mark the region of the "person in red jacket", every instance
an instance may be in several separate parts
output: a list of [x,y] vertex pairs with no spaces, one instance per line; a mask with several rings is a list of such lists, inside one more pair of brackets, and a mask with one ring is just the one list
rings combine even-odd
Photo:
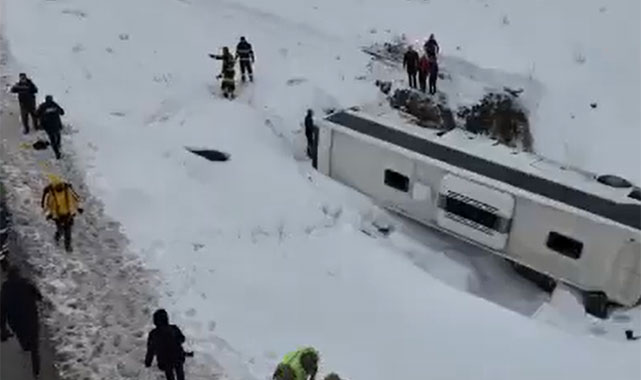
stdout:
[[430,62],[427,56],[423,54],[420,59],[418,65],[418,76],[420,88],[421,92],[425,93],[427,89],[427,79],[429,72],[430,66]]

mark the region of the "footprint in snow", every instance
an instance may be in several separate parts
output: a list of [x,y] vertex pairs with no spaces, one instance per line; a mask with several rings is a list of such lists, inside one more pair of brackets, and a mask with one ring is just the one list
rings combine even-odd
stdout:
[[79,9],[65,9],[60,12],[63,14],[65,14],[75,16],[79,18],[85,18],[89,15],[84,11]]

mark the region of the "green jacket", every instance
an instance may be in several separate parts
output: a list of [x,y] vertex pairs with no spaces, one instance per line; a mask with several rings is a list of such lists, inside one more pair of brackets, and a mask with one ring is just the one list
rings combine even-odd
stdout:
[[314,348],[310,347],[306,347],[293,352],[291,352],[285,355],[281,363],[281,364],[288,365],[293,371],[295,375],[295,380],[307,380],[308,377],[303,368],[301,362],[301,358],[305,353],[312,352],[318,356],[318,352]]

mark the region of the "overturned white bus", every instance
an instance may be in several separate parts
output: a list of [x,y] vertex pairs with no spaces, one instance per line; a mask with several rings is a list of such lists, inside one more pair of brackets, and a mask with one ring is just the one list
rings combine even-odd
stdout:
[[321,172],[371,197],[383,206],[484,248],[530,269],[583,290],[590,296],[592,306],[586,304],[587,310],[599,315],[609,300],[630,307],[641,300],[641,202],[638,189],[628,184],[603,183],[593,176],[552,163],[532,154],[515,152],[507,147],[490,143],[480,144],[451,139],[437,130],[427,130],[410,125],[397,117],[373,116],[362,112],[347,110],[334,113],[318,123],[314,149],[314,166]]

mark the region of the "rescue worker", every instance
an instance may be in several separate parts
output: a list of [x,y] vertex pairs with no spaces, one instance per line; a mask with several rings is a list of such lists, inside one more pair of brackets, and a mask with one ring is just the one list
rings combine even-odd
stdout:
[[145,360],[145,366],[150,367],[153,361],[156,356],[159,369],[165,372],[166,380],[185,380],[184,372],[185,352],[182,345],[185,341],[185,337],[179,328],[175,325],[170,325],[167,312],[163,309],[157,309],[153,315],[153,322],[156,327],[148,334],[147,349]]
[[19,81],[11,87],[11,92],[17,94],[20,108],[21,119],[23,126],[23,133],[25,134],[29,133],[29,117],[31,117],[31,121],[34,129],[38,129],[37,119],[35,115],[36,107],[36,95],[38,90],[34,83],[29,79],[25,73],[19,73]]
[[404,56],[403,63],[403,67],[407,69],[408,76],[409,80],[409,84],[410,88],[417,88],[417,74],[419,57],[418,53],[414,50],[412,46],[410,46]]
[[253,82],[253,74],[252,65],[255,61],[254,53],[252,47],[250,43],[246,41],[245,37],[241,37],[240,41],[237,45],[236,50],[236,58],[239,59],[241,74],[241,79],[244,83],[246,80],[246,72],[249,76],[250,82]]
[[432,58],[429,63],[429,93],[433,95],[436,94],[437,90],[437,86],[436,85],[438,77],[439,71],[438,63],[436,59],[437,58]]
[[47,219],[53,220],[56,225],[56,231],[54,237],[57,244],[61,237],[64,237],[64,243],[66,251],[71,252],[72,248],[71,244],[72,240],[71,236],[73,223],[77,212],[82,213],[83,209],[79,207],[79,198],[72,185],[52,175],[50,178],[50,184],[44,188],[41,201],[41,206],[45,211]]
[[57,160],[61,158],[61,154],[60,149],[62,124],[60,116],[64,115],[64,110],[53,100],[53,96],[47,95],[44,102],[39,106],[35,113],[38,120],[39,125],[44,129],[48,136]]
[[42,300],[42,296],[36,287],[29,281],[23,278],[15,266],[9,267],[7,280],[4,282],[0,291],[0,337],[3,342],[12,336],[7,328],[7,324],[15,335],[22,349],[31,353],[32,371],[34,378],[38,377],[40,369],[39,342],[39,320],[37,302]]
[[273,380],[315,380],[318,369],[319,354],[313,347],[306,347],[290,353],[286,354],[282,361],[276,369],[273,375]]
[[235,76],[235,69],[234,71],[235,60],[234,56],[231,54],[228,47],[223,47],[223,53],[220,55],[208,54],[212,59],[222,60],[222,65],[221,74],[216,77],[218,78],[222,78],[221,89],[225,98],[234,98],[235,84],[234,78]]
[[435,59],[440,50],[438,43],[435,39],[434,34],[430,34],[430,35],[427,41],[425,42],[424,47],[425,52],[429,59]]
[[418,77],[419,85],[421,92],[425,93],[427,88],[427,80],[429,73],[429,60],[425,54],[419,59],[418,66]]
[[310,109],[308,109],[304,122],[305,130],[305,134],[307,141],[307,150],[306,150],[308,157],[313,159],[313,149],[315,138],[314,140],[315,131],[313,117],[313,111]]

